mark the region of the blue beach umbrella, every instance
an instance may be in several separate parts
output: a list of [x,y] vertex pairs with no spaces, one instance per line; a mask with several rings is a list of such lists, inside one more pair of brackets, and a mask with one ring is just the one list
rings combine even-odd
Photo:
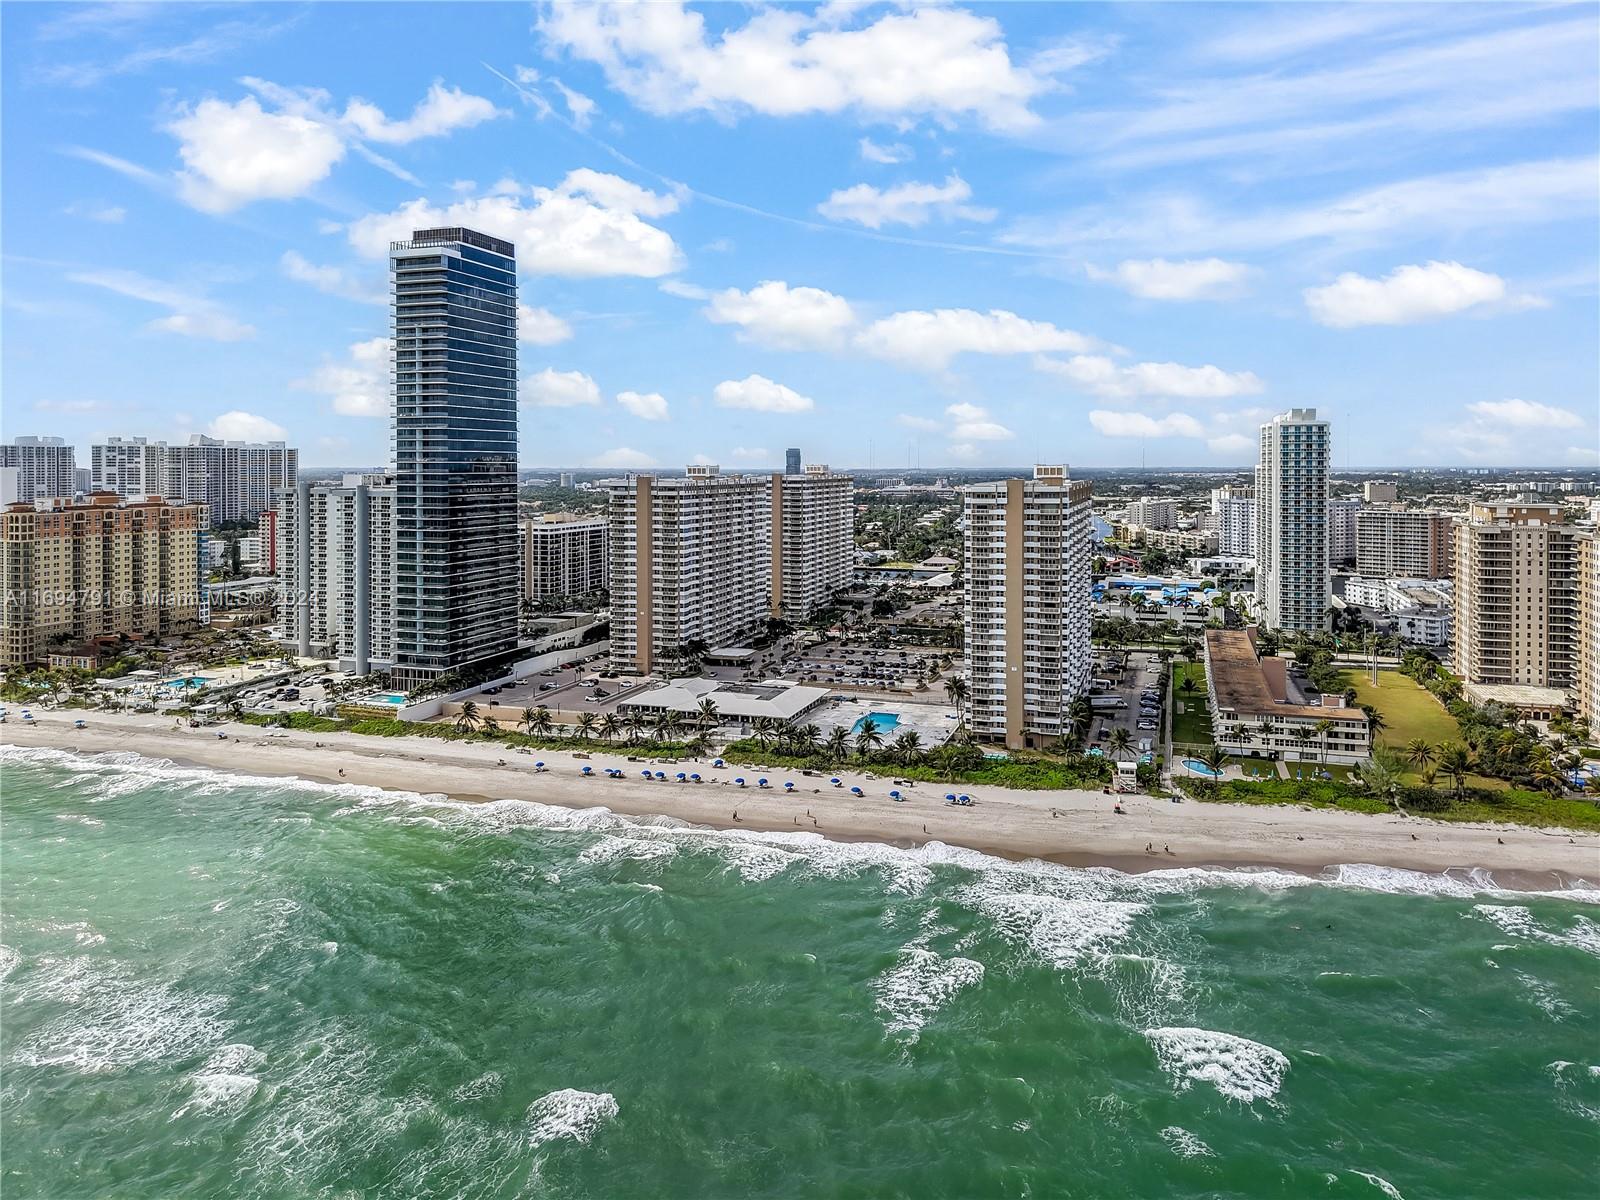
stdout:
[[784,787],[786,791],[793,790],[795,786],[792,781],[785,781]]
[[679,772],[675,774],[678,781],[684,781],[688,778],[685,772]]
[[946,800],[950,802],[954,802],[957,798],[955,793],[951,793],[946,795]]
[[864,794],[861,788],[857,786],[853,786],[850,790],[852,794],[859,797]]
[[742,788],[746,785],[746,781],[743,777],[739,777],[734,780],[736,785]]
[[718,758],[713,761],[712,766],[718,768],[724,767],[724,759]]
[[901,799],[901,793],[897,790],[891,790],[889,793],[890,798],[896,800]]
[[842,782],[839,778],[835,777],[830,779],[831,784],[836,787],[842,786]]
[[652,773],[648,770],[644,770],[640,772],[644,778],[648,779],[652,779]]
[[581,768],[581,774],[585,776],[592,774],[592,768],[586,765]]
[[758,779],[758,787],[762,788],[766,788],[768,785],[768,781],[765,777]]
[[665,780],[666,776],[665,772],[661,771],[657,771],[655,774],[655,778],[658,780]]
[[701,782],[701,777],[698,773],[690,774],[690,781],[697,783]]
[[536,770],[542,770],[546,764],[543,761],[536,761],[534,765]]

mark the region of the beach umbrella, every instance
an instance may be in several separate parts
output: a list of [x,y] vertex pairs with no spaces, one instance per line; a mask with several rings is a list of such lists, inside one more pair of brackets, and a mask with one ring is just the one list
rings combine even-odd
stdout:
[[852,794],[859,797],[863,795],[862,789],[858,786],[852,786],[850,790]]
[[791,781],[786,781],[784,785],[785,790],[793,790],[795,784]]
[[763,778],[758,779],[758,787],[764,788],[768,786],[768,781],[765,777],[761,777]]
[[647,769],[641,772],[642,776],[647,779],[652,779],[652,773]]
[[544,769],[545,765],[544,761],[535,761],[534,767],[536,771]]
[[951,793],[946,795],[946,800],[949,802],[954,802],[957,798],[955,794]]
[[592,774],[592,768],[586,765],[581,768],[581,774],[586,776]]
[[675,777],[679,781],[684,781],[688,778],[685,772],[678,772]]
[[701,777],[698,773],[694,773],[690,775],[690,781],[697,783],[701,782]]
[[655,774],[655,778],[658,780],[665,780],[666,776],[665,772],[661,771],[657,771]]
[[713,761],[712,767],[720,768],[724,766],[724,759],[718,758]]
[[842,782],[839,778],[835,777],[830,779],[831,784],[836,787],[842,786]]
[[964,793],[959,796],[959,802],[963,804],[967,804],[971,802],[970,797]]
[[743,777],[739,777],[734,780],[735,784],[740,787],[744,787],[746,783],[745,779]]
[[896,800],[901,799],[901,793],[897,790],[891,790],[889,793],[890,798]]

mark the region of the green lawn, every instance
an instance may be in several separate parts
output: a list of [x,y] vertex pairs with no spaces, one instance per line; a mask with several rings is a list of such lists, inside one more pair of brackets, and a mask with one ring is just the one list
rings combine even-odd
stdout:
[[[1213,743],[1213,734],[1209,715],[1204,666],[1199,663],[1174,664],[1173,673],[1173,742],[1179,744],[1206,747]],[[1182,685],[1185,678],[1194,680],[1194,688],[1188,691]]]
[[1380,670],[1376,686],[1372,683],[1370,673],[1365,671],[1348,671],[1343,674],[1347,685],[1356,688],[1358,704],[1370,704],[1378,710],[1385,722],[1377,741],[1396,750],[1402,750],[1410,740],[1420,738],[1436,746],[1448,742],[1460,742],[1462,737],[1458,723],[1432,695],[1410,678],[1396,670]]

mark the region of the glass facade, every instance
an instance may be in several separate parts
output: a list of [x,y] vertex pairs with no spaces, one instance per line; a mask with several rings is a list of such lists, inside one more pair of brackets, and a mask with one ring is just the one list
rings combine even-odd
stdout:
[[390,245],[394,347],[395,589],[395,673],[406,687],[512,652],[517,642],[519,536],[516,507],[517,438],[516,275],[512,244],[465,228],[418,230],[410,240]]

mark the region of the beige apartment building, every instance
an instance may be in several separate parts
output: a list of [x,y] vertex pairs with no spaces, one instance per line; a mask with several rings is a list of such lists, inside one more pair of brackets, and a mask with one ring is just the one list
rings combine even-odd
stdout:
[[1437,510],[1404,508],[1395,506],[1361,508],[1355,515],[1356,574],[1365,578],[1443,578],[1452,574],[1452,517]]
[[41,509],[27,503],[9,504],[0,516],[0,666],[39,663],[52,651],[107,637],[155,638],[197,627],[206,617],[202,546],[208,522],[204,504],[169,502],[157,496],[125,503],[113,494],[96,493],[81,503],[58,503]]
[[608,522],[605,516],[581,517],[570,514],[556,514],[522,520],[523,596],[534,603],[548,598],[585,596],[606,588],[608,575]]
[[798,474],[788,472],[771,475],[771,615],[801,622],[828,605],[835,593],[851,584],[854,546],[853,480],[850,476],[832,473],[826,464],[806,464]]
[[1455,669],[1469,685],[1512,686],[1558,689],[1570,687],[1577,677],[1579,642],[1579,530],[1562,522],[1562,506],[1515,500],[1473,504],[1455,527]]
[[1091,671],[1090,558],[1091,483],[1070,479],[1064,466],[1036,466],[1032,480],[1012,479],[964,488],[966,586],[965,633],[970,728],[979,737],[1003,742],[1010,748],[1040,747],[1063,736],[1069,704],[1087,689]]
[[1575,712],[1589,723],[1591,741],[1600,740],[1600,532],[1591,531],[1580,536],[1577,541],[1578,563],[1577,613],[1578,621],[1577,676],[1574,691],[1576,701]]

